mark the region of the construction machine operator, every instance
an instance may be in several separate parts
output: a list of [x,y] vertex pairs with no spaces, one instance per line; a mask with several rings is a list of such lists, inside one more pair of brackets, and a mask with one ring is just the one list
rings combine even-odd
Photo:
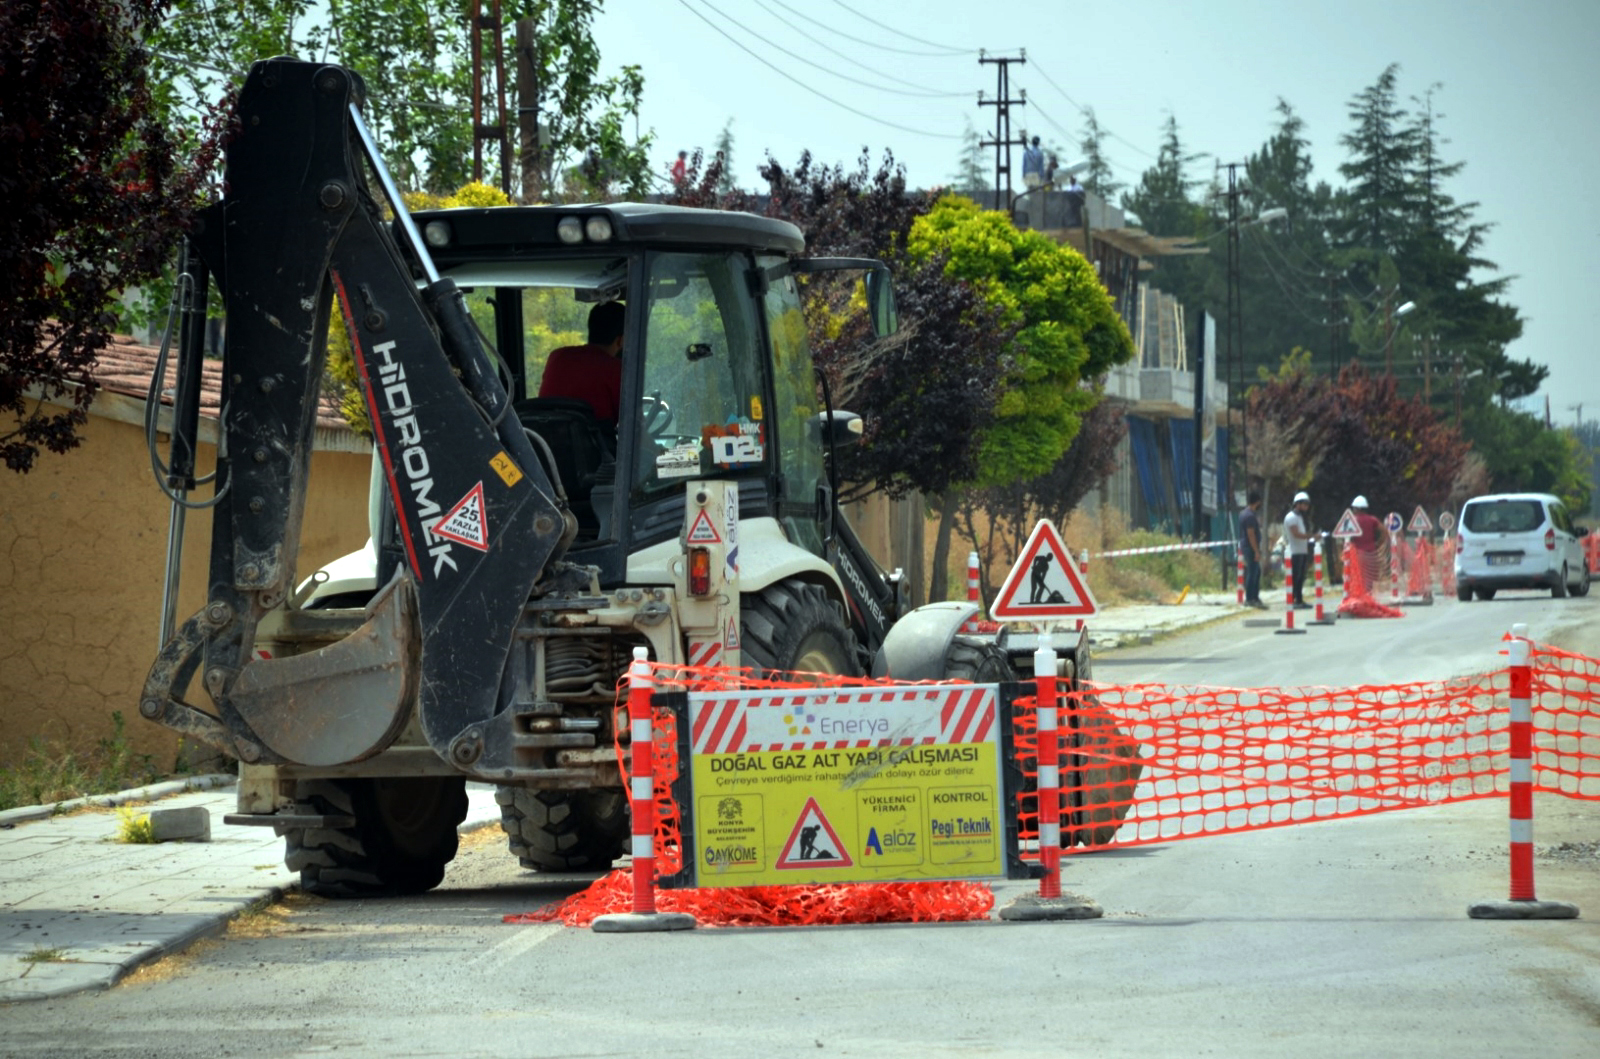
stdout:
[[610,301],[596,304],[588,315],[588,344],[557,348],[549,354],[538,391],[538,397],[564,397],[581,399],[590,405],[598,419],[615,428],[619,418],[622,371],[621,353],[625,319],[625,308],[622,302]]

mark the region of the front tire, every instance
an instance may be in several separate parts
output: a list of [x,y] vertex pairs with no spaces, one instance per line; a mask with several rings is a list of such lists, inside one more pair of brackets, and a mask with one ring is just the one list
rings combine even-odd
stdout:
[[757,593],[744,594],[741,599],[741,647],[744,664],[763,675],[773,672],[809,672],[843,676],[862,676],[855,639],[838,608],[819,585],[790,580],[778,582]]
[[621,789],[570,791],[501,787],[496,792],[496,800],[501,808],[501,827],[508,837],[509,848],[525,869],[558,872],[581,871],[604,871],[624,852],[630,832],[628,799]]
[[356,824],[348,828],[292,828],[284,831],[286,867],[300,874],[302,890],[321,896],[339,898],[404,895],[424,892],[437,886],[458,849],[458,828],[468,809],[463,777],[416,777],[402,778],[300,781],[296,786],[295,799],[300,813],[353,816]]

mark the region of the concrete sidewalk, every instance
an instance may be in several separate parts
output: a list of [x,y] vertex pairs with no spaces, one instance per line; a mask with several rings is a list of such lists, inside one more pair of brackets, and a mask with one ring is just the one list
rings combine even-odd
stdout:
[[[275,901],[297,880],[283,865],[283,841],[269,828],[228,826],[221,819],[236,807],[231,777],[220,776],[181,781],[56,806],[28,807],[0,813],[0,1003],[49,998],[109,986],[140,965],[182,950],[200,938],[220,933],[231,919],[261,902]],[[1181,604],[1108,607],[1088,623],[1093,649],[1107,650],[1254,611],[1236,605],[1232,593],[1190,593]],[[111,805],[157,799],[162,809],[202,805],[211,816],[211,841],[136,845],[117,842],[118,818]],[[468,784],[469,808],[463,831],[499,822],[492,786]]]
[[[49,998],[109,986],[140,965],[182,950],[201,938],[220,933],[231,919],[260,902],[275,901],[296,879],[283,865],[283,840],[270,828],[227,826],[221,818],[236,809],[233,789],[184,793],[159,801],[161,809],[202,806],[211,814],[212,840],[138,845],[117,842],[118,815],[100,807],[52,816],[49,811],[13,810],[0,823],[0,1003]],[[499,822],[499,811],[490,786],[468,786],[469,808],[462,830]]]

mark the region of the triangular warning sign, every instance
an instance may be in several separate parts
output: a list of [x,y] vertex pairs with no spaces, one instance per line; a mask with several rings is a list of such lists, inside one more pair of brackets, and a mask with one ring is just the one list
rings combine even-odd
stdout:
[[1418,505],[1408,525],[1409,531],[1414,534],[1424,534],[1430,532],[1434,526],[1421,505]]
[[854,861],[820,808],[814,797],[809,797],[775,865],[776,869],[797,869],[851,867]]
[[991,609],[992,618],[1003,621],[1010,621],[1092,616],[1098,612],[1098,606],[1085,580],[1080,574],[1054,525],[1048,520],[1041,520],[1035,527],[1021,555],[1004,582]]
[[689,544],[716,544],[721,543],[721,538],[709,519],[707,511],[702,509],[691,526],[687,539]]
[[737,619],[729,617],[724,642],[724,647],[729,650],[739,650],[741,643]]
[[1341,539],[1348,539],[1360,536],[1362,531],[1352,509],[1347,508],[1340,520],[1332,532],[1333,537]]
[[487,552],[489,547],[483,486],[481,480],[451,509],[431,528],[434,535],[464,544],[480,551]]

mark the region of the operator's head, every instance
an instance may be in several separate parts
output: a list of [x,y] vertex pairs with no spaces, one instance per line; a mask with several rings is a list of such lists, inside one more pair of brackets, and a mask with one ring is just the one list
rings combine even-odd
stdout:
[[1031,140],[1031,145],[1037,148],[1040,144],[1040,136],[1033,136]]
[[1355,497],[1351,504],[1352,509],[1359,510],[1364,510],[1368,508],[1368,501],[1363,495]]
[[615,301],[597,303],[591,310],[588,319],[588,340],[590,344],[608,348],[620,339],[624,331],[625,315],[625,308],[623,303]]
[[1308,494],[1303,491],[1296,493],[1293,499],[1292,505],[1297,508],[1302,505],[1309,506],[1310,502],[1310,498]]

